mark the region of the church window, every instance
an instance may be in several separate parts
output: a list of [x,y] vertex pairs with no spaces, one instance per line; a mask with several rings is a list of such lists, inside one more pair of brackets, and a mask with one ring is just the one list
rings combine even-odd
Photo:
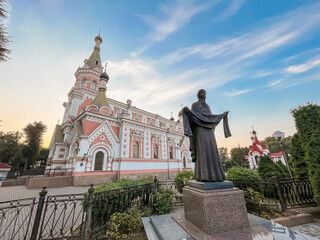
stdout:
[[186,158],[187,157],[183,156],[183,168],[186,168],[187,167],[187,163]]
[[173,148],[171,146],[169,149],[169,153],[170,159],[173,159]]
[[134,116],[134,120],[138,122],[140,122],[140,115],[135,114],[137,115]]
[[96,66],[97,65],[99,64],[99,60],[97,58],[95,61]]
[[166,128],[166,123],[162,122],[159,123],[159,124],[161,128]]
[[154,145],[154,159],[158,159],[158,146],[156,145]]
[[104,153],[100,151],[96,154],[94,169],[95,171],[98,170],[103,170],[103,167]]
[[137,142],[135,142],[133,148],[133,157],[135,158],[139,158],[139,143]]

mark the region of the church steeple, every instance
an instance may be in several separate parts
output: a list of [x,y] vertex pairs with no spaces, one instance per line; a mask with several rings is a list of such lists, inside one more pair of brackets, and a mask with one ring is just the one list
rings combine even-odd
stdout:
[[103,106],[108,106],[108,104],[106,94],[107,87],[106,86],[109,80],[109,77],[107,73],[106,72],[107,65],[106,63],[105,70],[100,76],[100,84],[99,91],[97,95],[93,101],[92,100],[92,104],[97,105],[99,109]]
[[89,67],[93,69],[96,68],[100,69],[101,72],[103,68],[101,62],[100,50],[100,46],[102,42],[102,39],[99,31],[99,35],[95,37],[95,44],[94,49],[91,55],[87,61],[86,62],[86,63]]

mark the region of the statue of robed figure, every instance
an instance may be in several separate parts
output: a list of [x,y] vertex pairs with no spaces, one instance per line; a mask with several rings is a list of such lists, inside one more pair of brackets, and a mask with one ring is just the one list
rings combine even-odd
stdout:
[[226,177],[223,171],[219,157],[218,149],[215,137],[215,128],[223,118],[223,123],[224,133],[226,138],[231,136],[231,134],[228,123],[228,112],[224,112],[223,114],[217,115],[212,114],[210,107],[205,101],[206,97],[206,92],[204,89],[200,89],[197,94],[198,101],[192,104],[191,110],[187,107],[183,108],[180,113],[183,117],[184,135],[190,137],[190,149],[193,163],[195,161],[195,178],[199,181],[211,182],[224,181]]

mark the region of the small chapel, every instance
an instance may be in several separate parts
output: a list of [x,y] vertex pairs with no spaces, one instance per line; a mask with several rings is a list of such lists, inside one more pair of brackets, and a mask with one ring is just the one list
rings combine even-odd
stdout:
[[270,153],[269,149],[267,144],[262,143],[258,140],[257,133],[254,129],[251,133],[251,137],[252,145],[249,146],[249,152],[247,156],[246,154],[246,158],[248,161],[251,169],[258,169],[259,161],[260,157],[264,155],[268,155],[271,159],[274,162],[281,161],[286,167],[286,163],[282,152],[274,153]]
[[105,68],[103,69],[100,53],[100,48],[102,41],[100,34],[94,38],[95,44],[92,54],[84,61],[84,65],[75,71],[75,82],[68,94],[68,102],[63,102],[64,114],[61,124],[56,125],[49,147],[50,150],[46,169],[65,169],[69,176],[73,176],[73,185],[79,185],[98,184],[126,177],[133,178],[150,175],[162,178],[173,178],[175,174],[184,169],[192,169],[191,156],[189,149],[189,141],[183,134],[183,125],[181,119],[175,121],[173,117],[169,119],[133,106],[129,99],[124,103],[107,97],[107,84],[110,79]]

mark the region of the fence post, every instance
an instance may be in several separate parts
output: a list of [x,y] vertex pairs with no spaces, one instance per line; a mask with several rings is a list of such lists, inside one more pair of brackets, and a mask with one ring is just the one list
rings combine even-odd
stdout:
[[155,191],[156,193],[158,189],[158,180],[156,176],[154,177]]
[[279,180],[276,180],[276,184],[277,190],[279,197],[281,208],[284,213],[287,209],[287,208],[283,195],[281,190],[280,185],[281,184]]
[[36,240],[39,230],[40,222],[42,213],[45,200],[45,197],[48,191],[46,190],[46,186],[44,186],[42,191],[39,192],[39,199],[36,213],[35,217],[32,231],[30,240]]
[[92,211],[93,195],[94,189],[93,184],[91,184],[89,189],[88,190],[88,199],[86,213],[87,211],[86,217],[85,230],[85,234],[84,238],[87,239],[91,238],[90,237],[90,233],[92,217]]

